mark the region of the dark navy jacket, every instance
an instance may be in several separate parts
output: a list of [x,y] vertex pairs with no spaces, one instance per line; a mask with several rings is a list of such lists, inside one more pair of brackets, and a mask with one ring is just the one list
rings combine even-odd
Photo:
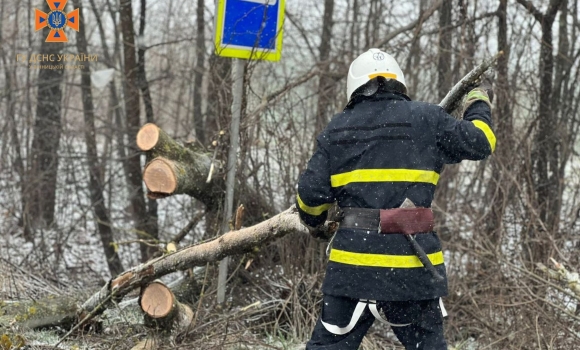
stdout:
[[[391,209],[399,207],[407,197],[418,207],[431,207],[435,189],[444,164],[457,163],[464,159],[481,160],[490,155],[495,148],[495,137],[491,127],[491,111],[489,105],[482,101],[475,102],[464,113],[463,120],[456,120],[437,105],[413,101],[403,94],[393,93],[379,93],[369,97],[360,97],[358,102],[349,104],[344,111],[333,118],[327,127],[317,138],[318,146],[299,182],[297,205],[302,220],[310,226],[317,226],[325,221],[329,207],[336,201],[340,207]],[[339,229],[333,241],[323,289],[323,293],[354,298],[385,300],[419,300],[439,297],[447,294],[447,281],[436,283],[414,254],[408,242],[402,234],[381,234],[376,231],[352,229]],[[416,239],[426,252],[440,274],[445,275],[445,268],[439,240],[435,232],[416,235]]]

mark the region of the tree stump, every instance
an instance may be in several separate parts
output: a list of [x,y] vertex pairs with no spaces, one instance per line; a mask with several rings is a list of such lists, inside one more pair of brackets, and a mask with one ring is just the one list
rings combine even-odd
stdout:
[[153,328],[160,329],[177,333],[181,333],[186,331],[193,321],[194,313],[188,305],[180,303],[176,298],[172,291],[164,284],[158,281],[154,281],[142,289],[139,301],[139,304],[144,313],[146,326]]

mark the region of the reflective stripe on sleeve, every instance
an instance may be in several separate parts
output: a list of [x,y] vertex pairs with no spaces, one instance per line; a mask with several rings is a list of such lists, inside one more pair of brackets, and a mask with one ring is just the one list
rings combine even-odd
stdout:
[[[336,249],[332,249],[330,254],[329,261],[351,265],[375,267],[398,268],[417,268],[424,266],[416,255],[391,255],[379,254],[357,253],[340,250]],[[444,259],[442,251],[440,251],[435,253],[427,254],[427,256],[433,265],[439,265],[444,263]]]
[[406,169],[359,169],[349,172],[331,175],[331,187],[337,187],[344,186],[350,183],[357,182],[421,182],[436,185],[440,176],[437,172],[428,170]]
[[300,197],[300,195],[297,195],[297,201],[300,208],[303,211],[310,215],[317,216],[321,214],[332,206],[332,203],[323,204],[321,205],[312,207],[305,204]]
[[481,130],[485,135],[488,141],[491,148],[492,153],[494,152],[496,144],[496,138],[493,132],[487,123],[484,122],[480,120],[473,120],[472,122],[475,126],[477,128]]

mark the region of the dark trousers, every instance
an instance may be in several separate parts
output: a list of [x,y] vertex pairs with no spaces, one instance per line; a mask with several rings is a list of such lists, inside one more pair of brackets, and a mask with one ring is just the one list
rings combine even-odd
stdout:
[[[443,332],[443,320],[438,297],[437,299],[417,301],[379,301],[376,306],[382,311],[387,321],[396,324],[412,323],[410,325],[401,327],[391,327],[399,341],[409,350],[448,350]],[[354,328],[349,333],[342,335],[336,335],[328,331],[321,322],[321,318],[326,323],[344,327],[350,322],[355,307],[359,300],[355,299],[325,295],[323,300],[321,316],[318,320],[310,340],[306,346],[306,350],[356,350],[375,319],[367,306]]]

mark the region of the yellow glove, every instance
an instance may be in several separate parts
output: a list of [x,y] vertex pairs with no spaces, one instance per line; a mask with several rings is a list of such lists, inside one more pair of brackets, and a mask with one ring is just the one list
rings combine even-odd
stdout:
[[491,107],[491,103],[490,98],[487,92],[484,88],[480,87],[477,87],[473,89],[468,93],[463,105],[463,112],[465,112],[474,102],[478,101],[482,101],[486,103]]

